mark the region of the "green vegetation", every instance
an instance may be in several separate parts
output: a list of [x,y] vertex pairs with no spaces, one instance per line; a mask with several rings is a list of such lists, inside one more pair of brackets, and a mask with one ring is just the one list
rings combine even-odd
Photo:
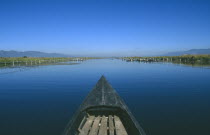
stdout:
[[92,59],[94,58],[86,57],[59,57],[61,58],[57,57],[53,58],[45,57],[29,57],[26,56],[22,57],[0,57],[0,66],[8,66],[25,65],[42,65],[53,64],[61,62],[74,61],[83,61],[88,59]]
[[124,57],[121,59],[128,61],[134,61],[151,62],[166,62],[179,63],[189,65],[210,65],[210,55],[183,55],[181,56],[165,56],[149,57]]

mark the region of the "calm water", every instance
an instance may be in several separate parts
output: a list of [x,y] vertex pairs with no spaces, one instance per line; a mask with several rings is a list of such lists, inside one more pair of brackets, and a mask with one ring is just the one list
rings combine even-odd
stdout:
[[149,135],[210,135],[210,69],[204,68],[198,68],[180,65],[165,63],[148,63],[126,62],[119,60],[103,59],[105,60],[89,60],[76,65],[59,65],[43,66],[31,68],[15,69],[0,69],[0,135],[57,135],[61,134],[67,123],[75,111],[87,94],[97,82],[101,75],[105,75],[107,79],[118,92],[127,104],[131,111]]

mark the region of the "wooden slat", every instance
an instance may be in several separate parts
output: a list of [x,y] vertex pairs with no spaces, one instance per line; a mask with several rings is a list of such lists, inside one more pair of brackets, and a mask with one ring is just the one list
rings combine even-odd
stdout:
[[101,119],[101,117],[99,116],[95,118],[93,125],[90,131],[89,135],[97,135],[99,127],[99,123]]
[[95,117],[93,116],[89,116],[81,131],[79,134],[80,135],[88,135],[88,133],[90,129],[92,124]]
[[114,135],[114,127],[113,118],[110,114],[109,116],[109,135]]
[[78,129],[80,132],[82,128],[85,123],[84,123],[86,120],[86,115],[81,122]]
[[116,131],[116,135],[127,135],[127,133],[119,117],[118,116],[114,116],[115,125]]
[[97,135],[107,135],[107,118],[104,116],[103,116],[101,121],[101,125],[99,129],[99,134]]

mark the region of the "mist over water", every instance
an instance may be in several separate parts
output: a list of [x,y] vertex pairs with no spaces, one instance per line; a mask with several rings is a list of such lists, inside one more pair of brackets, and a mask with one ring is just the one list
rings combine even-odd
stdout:
[[210,77],[210,69],[206,68],[186,66],[181,64],[163,63],[149,63],[127,62],[115,59],[99,59],[97,60],[88,60],[76,65],[50,65],[35,67],[26,67],[17,69],[13,68],[0,68],[0,134],[5,135],[57,135],[61,134],[70,119],[87,94],[94,86],[100,77],[104,75],[113,87],[125,101],[133,114],[145,130],[148,135],[196,135],[200,134],[205,135],[210,135],[209,125],[210,117],[210,109],[209,105],[210,101],[210,87],[209,83]]

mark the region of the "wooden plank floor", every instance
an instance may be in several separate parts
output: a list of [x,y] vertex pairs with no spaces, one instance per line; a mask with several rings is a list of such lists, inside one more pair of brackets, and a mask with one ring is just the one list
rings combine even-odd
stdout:
[[118,116],[114,115],[113,117],[112,115],[106,116],[102,115],[104,116],[89,116],[79,125],[84,125],[78,129],[80,133],[78,134],[81,135],[128,135],[123,124]]

